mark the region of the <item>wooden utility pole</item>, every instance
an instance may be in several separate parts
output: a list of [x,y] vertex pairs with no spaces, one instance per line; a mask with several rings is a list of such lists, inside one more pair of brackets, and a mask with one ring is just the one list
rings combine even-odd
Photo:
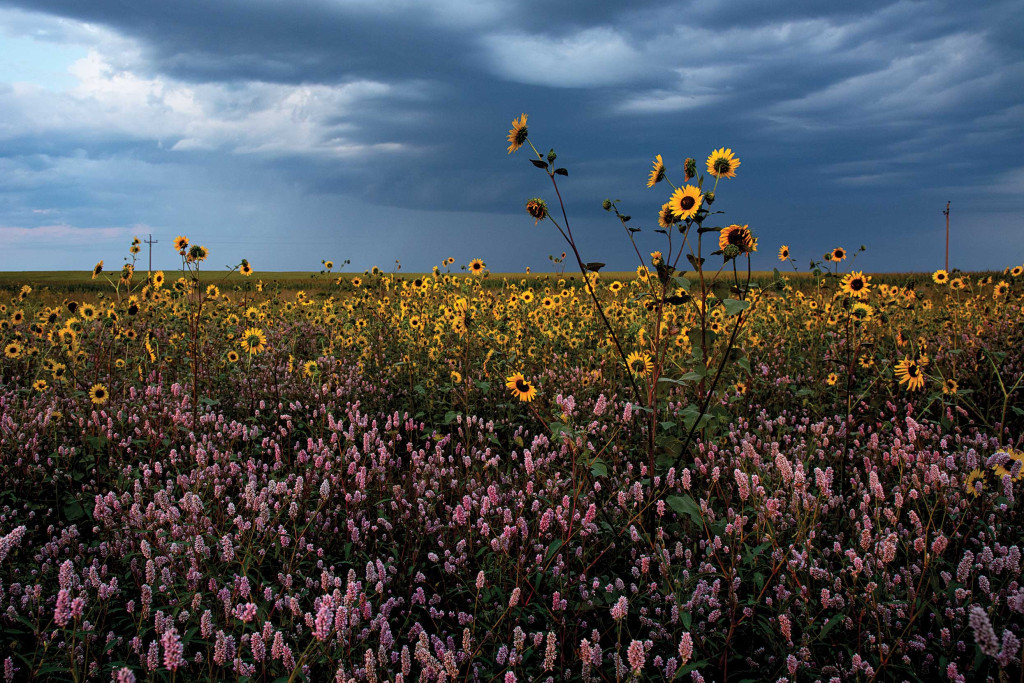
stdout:
[[945,269],[948,274],[949,270],[949,226],[950,202],[947,201],[947,207],[943,212],[946,218],[946,229],[945,252]]
[[[149,266],[148,273],[151,273],[152,267],[152,245],[159,242],[152,239],[152,234],[150,233],[147,240],[145,241],[149,246]],[[947,252],[948,250],[948,234],[947,236]],[[947,256],[947,262],[948,260],[948,254]],[[948,227],[947,230],[948,233]]]

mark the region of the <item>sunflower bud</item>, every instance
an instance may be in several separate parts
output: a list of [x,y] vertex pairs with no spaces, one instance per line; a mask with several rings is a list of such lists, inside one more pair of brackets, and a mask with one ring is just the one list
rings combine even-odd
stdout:
[[547,160],[549,163],[553,163],[557,157],[557,155],[553,149],[552,149],[548,152],[547,156]]
[[741,252],[740,247],[734,244],[729,244],[724,248],[723,253],[725,259],[727,260],[736,258]]
[[684,181],[687,182],[696,176],[697,173],[696,168],[696,163],[695,159],[691,158],[686,158],[684,165]]
[[548,213],[548,209],[545,201],[540,198],[531,198],[526,204],[526,209],[529,215],[535,219],[535,225],[540,221],[547,217]]
[[602,208],[606,211],[607,211],[611,210],[612,204],[611,200],[607,199],[605,199],[602,203]]
[[715,197],[715,192],[709,192],[704,194],[704,202],[710,205],[714,203]]

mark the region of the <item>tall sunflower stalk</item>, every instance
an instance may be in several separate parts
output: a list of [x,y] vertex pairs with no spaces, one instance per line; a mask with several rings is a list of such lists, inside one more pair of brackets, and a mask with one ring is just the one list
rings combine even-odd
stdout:
[[[604,200],[603,208],[616,214],[626,232],[639,261],[638,276],[651,284],[645,305],[653,314],[652,333],[643,337],[653,353],[627,353],[611,325],[594,288],[597,272],[605,264],[584,262],[571,230],[556,175],[568,176],[567,170],[555,167],[555,150],[542,155],[529,138],[526,113],[513,120],[507,139],[509,155],[527,144],[537,157],[529,162],[547,172],[558,198],[563,220],[561,224],[550,215],[545,201],[539,197],[528,200],[526,210],[536,221],[550,220],[571,248],[587,289],[623,363],[636,403],[647,411],[648,424],[647,443],[649,471],[653,477],[659,446],[673,446],[669,452],[672,467],[678,467],[697,432],[707,427],[710,405],[717,395],[716,388],[729,361],[737,361],[736,340],[751,303],[748,299],[751,272],[750,253],[757,250],[757,240],[746,225],[733,224],[726,227],[705,227],[720,179],[735,177],[740,161],[729,148],[715,149],[707,159],[707,173],[716,179],[711,193],[703,190],[704,176],[698,176],[695,159],[686,159],[683,182],[677,186],[668,179],[661,155],[657,156],[646,186],[653,187],[664,179],[674,191],[660,210],[656,232],[664,234],[667,242],[666,256],[659,251],[650,254],[656,277],[652,277],[634,237],[641,230],[628,224],[632,217],[620,213],[616,201]],[[700,328],[692,336],[694,369],[675,378],[665,376],[670,337],[684,331],[666,324],[670,309],[685,304],[692,306]],[[685,436],[658,440],[659,405],[666,383],[684,387],[696,380],[699,410],[687,412]],[[730,292],[736,297],[721,301],[726,316],[734,319],[716,368],[711,356],[715,337],[725,329],[709,320],[709,308],[718,302],[714,294],[717,279],[730,263],[733,277]],[[705,271],[704,234],[718,232],[718,250],[710,254],[724,256],[718,271],[710,275]],[[692,283],[678,268],[684,254],[696,273],[696,283]],[[746,276],[741,279],[736,262],[746,256]],[[642,392],[636,380],[646,377],[646,391]],[[696,240],[690,237],[696,225]],[[675,242],[677,231],[682,238]]]

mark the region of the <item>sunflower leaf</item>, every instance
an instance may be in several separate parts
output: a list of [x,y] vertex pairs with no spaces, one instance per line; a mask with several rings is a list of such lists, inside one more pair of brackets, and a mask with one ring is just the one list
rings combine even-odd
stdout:
[[733,299],[723,299],[723,305],[728,316],[734,316],[749,308],[750,304],[748,301],[745,301]]
[[542,160],[536,159],[530,159],[530,162],[535,166],[546,170],[548,168],[548,164]]
[[589,262],[585,264],[586,270],[595,272],[599,272],[602,268],[606,266],[606,264],[601,262]]
[[568,172],[567,169],[563,168],[556,168],[554,172],[555,174],[564,176],[568,176]]

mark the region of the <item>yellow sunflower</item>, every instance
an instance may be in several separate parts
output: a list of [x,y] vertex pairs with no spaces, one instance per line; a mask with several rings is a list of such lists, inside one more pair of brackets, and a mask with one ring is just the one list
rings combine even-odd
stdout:
[[925,379],[921,366],[918,362],[905,356],[904,359],[897,362],[894,369],[895,374],[901,384],[907,383],[907,389],[913,391],[923,388]]
[[5,357],[12,359],[16,359],[20,357],[22,352],[22,347],[18,342],[12,341],[5,345],[4,352]]
[[785,262],[790,256],[790,251],[788,246],[782,245],[778,252],[778,260]]
[[845,249],[841,247],[835,247],[829,255],[831,261],[841,261],[846,259],[847,253]]
[[39,379],[34,382],[32,386],[35,391],[40,392],[45,391],[48,385],[45,379]]
[[240,274],[246,277],[250,276],[252,274],[253,270],[250,264],[244,259],[239,267]]
[[978,468],[976,468],[970,472],[965,483],[968,492],[976,498],[981,495],[984,489],[985,472]]
[[523,113],[519,119],[513,119],[512,123],[512,127],[509,132],[507,138],[509,145],[506,153],[510,154],[518,150],[524,143],[527,139],[528,135],[527,120],[527,114]]
[[839,377],[834,371],[827,376],[826,381],[827,386],[833,386],[837,384]]
[[942,390],[943,394],[950,395],[956,395],[959,387],[958,382],[954,379],[951,378],[944,380]]
[[949,276],[947,271],[943,269],[940,269],[935,271],[932,275],[932,279],[936,284],[943,285],[947,284],[949,280]]
[[107,389],[103,384],[97,383],[92,386],[89,391],[89,397],[92,403],[96,405],[101,405],[109,399],[109,393]]
[[526,380],[525,376],[521,372],[517,372],[506,378],[506,387],[511,391],[513,396],[518,398],[522,402],[529,402],[533,400],[537,393],[536,387]]
[[661,208],[659,212],[658,223],[661,228],[669,228],[678,223],[678,219],[674,214],[672,209],[671,202],[666,202]]
[[266,349],[267,343],[266,335],[261,328],[250,327],[244,331],[239,341],[242,350],[251,356],[262,352]]
[[646,375],[652,373],[654,369],[654,364],[649,354],[634,351],[629,354],[626,359],[627,368],[635,375]]
[[732,245],[737,247],[741,253],[757,252],[757,239],[753,237],[747,225],[732,224],[722,229],[719,234],[719,248],[723,250]]
[[706,166],[707,172],[717,178],[734,178],[736,175],[735,170],[741,163],[739,159],[735,157],[731,149],[727,148],[722,148],[712,152],[707,159]]
[[103,269],[104,261],[100,260],[94,267],[92,274],[92,279],[96,279]]
[[472,274],[477,275],[481,274],[485,268],[485,264],[483,260],[477,258],[470,261],[468,268]]
[[177,236],[174,241],[174,246],[175,250],[182,254],[188,247],[189,243],[188,238],[184,236]]
[[649,176],[647,183],[647,187],[650,188],[665,178],[665,168],[661,154],[657,155],[653,164],[653,168]]
[[853,271],[845,276],[841,282],[842,290],[845,293],[858,298],[865,298],[869,293],[871,276],[865,276],[861,271]]
[[672,214],[681,220],[686,220],[694,217],[700,208],[703,201],[703,196],[698,188],[687,184],[686,186],[679,188],[674,192],[669,201]]

